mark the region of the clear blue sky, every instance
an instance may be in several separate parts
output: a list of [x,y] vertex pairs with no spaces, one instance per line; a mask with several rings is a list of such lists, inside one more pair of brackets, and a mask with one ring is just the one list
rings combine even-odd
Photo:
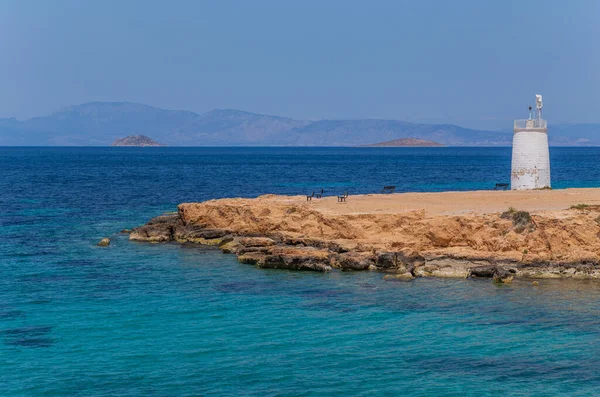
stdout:
[[471,0],[353,1],[347,0],[253,1],[53,0],[0,0],[0,117],[27,118],[88,101],[131,101],[167,108],[204,112],[216,108],[230,108],[300,118],[391,118],[419,122],[450,122],[473,127],[499,128],[516,117],[524,117],[535,93],[544,93],[546,117],[555,122],[599,122],[600,62],[600,0],[555,1],[551,0]]

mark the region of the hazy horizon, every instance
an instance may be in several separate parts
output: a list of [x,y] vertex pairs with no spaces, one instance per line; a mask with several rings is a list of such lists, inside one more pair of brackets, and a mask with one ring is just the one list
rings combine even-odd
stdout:
[[491,2],[381,1],[374,4],[352,1],[287,3],[274,1],[208,3],[184,0],[167,3],[156,1],[110,1],[81,3],[77,1],[27,2],[10,0],[0,3],[0,49],[4,56],[0,66],[0,118],[28,119],[87,102],[135,102],[166,109],[187,110],[202,114],[213,109],[235,109],[302,120],[378,118],[421,123],[450,123],[471,128],[496,130],[510,128],[513,119],[525,117],[536,92],[544,95],[546,116],[551,123],[581,123],[600,122],[595,97],[600,85],[596,72],[600,64],[600,55],[593,44],[600,31],[595,19],[600,3],[584,0],[567,4],[556,1],[495,1]]
[[[48,113],[44,114],[35,115],[31,117],[21,118],[12,116],[0,118],[0,120],[5,119],[15,119],[21,122],[27,121],[33,119],[47,117],[59,113],[68,111],[71,109],[87,105],[98,104],[121,104],[128,103],[134,105],[139,105],[146,106],[160,110],[189,112],[197,114],[199,116],[215,111],[229,111],[253,114],[265,116],[285,118],[293,120],[314,122],[321,121],[350,121],[371,120],[394,121],[405,121],[417,124],[429,124],[433,125],[450,124],[466,128],[471,128],[477,130],[485,130],[485,128],[475,128],[450,122],[444,123],[410,121],[398,119],[370,117],[356,118],[316,119],[300,119],[284,115],[264,113],[252,112],[244,109],[222,108],[216,108],[201,112],[186,109],[164,108],[146,103],[133,102],[129,101],[91,101],[78,104],[69,105]],[[496,128],[488,128],[489,131],[507,132],[511,132],[513,127],[513,120],[509,120],[510,124]],[[550,122],[549,125],[590,124],[600,124],[600,122],[579,123],[577,122]],[[526,119],[526,115],[520,117]]]

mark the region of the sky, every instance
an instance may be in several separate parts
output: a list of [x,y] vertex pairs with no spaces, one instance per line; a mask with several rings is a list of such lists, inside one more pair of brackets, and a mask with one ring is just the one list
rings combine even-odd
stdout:
[[235,1],[165,0],[0,0],[0,117],[16,117],[21,119],[48,114],[69,106],[92,101],[133,101],[163,108],[204,112],[217,108],[230,108],[302,119],[382,118],[429,123],[452,123],[473,128],[512,129],[511,119],[527,117],[527,106],[533,105],[536,92],[544,95],[545,115],[550,122],[600,122],[598,94],[600,90],[600,0],[557,0],[370,0]]

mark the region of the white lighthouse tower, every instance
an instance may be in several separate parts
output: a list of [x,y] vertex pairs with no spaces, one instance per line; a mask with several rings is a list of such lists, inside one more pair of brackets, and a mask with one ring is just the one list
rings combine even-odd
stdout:
[[514,132],[512,153],[511,190],[523,190],[549,188],[551,187],[550,176],[550,166],[548,142],[547,129],[547,121],[542,118],[542,110],[543,104],[541,95],[536,95],[536,113],[534,117],[529,106],[529,120],[514,120]]

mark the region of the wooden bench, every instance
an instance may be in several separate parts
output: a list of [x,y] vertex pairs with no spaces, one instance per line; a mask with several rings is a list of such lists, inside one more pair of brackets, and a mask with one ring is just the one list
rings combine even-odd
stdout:
[[384,186],[381,192],[381,193],[385,194],[387,193],[389,194],[394,193],[396,186]]
[[316,198],[318,199],[322,198],[322,197],[324,193],[324,189],[320,189],[322,190],[320,192],[316,194]]
[[312,201],[312,199],[315,195],[315,194],[314,190],[311,195],[307,195],[307,197],[306,195],[307,201]]
[[509,184],[507,183],[496,183],[494,190],[507,190],[509,188]]
[[338,202],[346,202],[346,200],[348,196],[348,192],[347,191],[343,194],[345,195],[339,195],[337,196]]

